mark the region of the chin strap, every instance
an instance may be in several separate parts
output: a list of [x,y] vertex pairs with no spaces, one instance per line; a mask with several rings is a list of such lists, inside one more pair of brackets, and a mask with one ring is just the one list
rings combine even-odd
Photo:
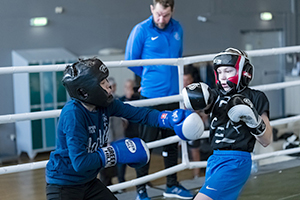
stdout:
[[235,84],[229,81],[227,81],[228,86],[232,89],[229,89],[231,90],[225,91],[220,82],[221,81],[218,81],[217,86],[219,90],[221,93],[222,94],[225,96],[226,95],[236,94],[237,93],[235,88]]

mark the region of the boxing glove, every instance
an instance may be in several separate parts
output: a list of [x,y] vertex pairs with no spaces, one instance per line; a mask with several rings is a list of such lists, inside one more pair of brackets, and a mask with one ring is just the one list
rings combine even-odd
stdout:
[[190,110],[177,109],[173,111],[166,111],[160,112],[158,120],[160,128],[169,128],[174,130],[174,131],[181,139],[186,141],[199,139],[202,135],[204,131],[204,124],[202,120],[198,114],[196,113],[191,112]]
[[98,150],[99,155],[102,162],[102,166],[106,168],[106,167],[110,167],[116,165],[117,163],[124,164],[128,164],[130,167],[137,168],[141,167],[145,165],[149,162],[150,156],[149,150],[147,146],[144,141],[139,138],[135,138],[129,139],[130,138],[125,138],[111,143],[111,145],[106,147],[100,148]]
[[205,111],[210,110],[217,96],[209,87],[208,85],[202,82],[198,82],[200,83],[193,83],[183,88],[182,92],[184,104],[187,109],[194,110],[203,110]]
[[250,129],[251,127],[251,132],[253,135],[262,136],[266,130],[266,126],[263,120],[254,107],[252,102],[247,98],[242,95],[238,94],[232,96],[230,100],[229,100],[226,108],[227,114],[231,121],[236,122],[243,121]]

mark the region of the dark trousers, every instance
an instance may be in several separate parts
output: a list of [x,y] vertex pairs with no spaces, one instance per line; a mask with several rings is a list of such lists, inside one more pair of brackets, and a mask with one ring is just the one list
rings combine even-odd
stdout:
[[47,200],[115,200],[117,199],[111,191],[98,179],[95,179],[85,184],[80,185],[64,186],[59,185],[47,184],[46,188],[46,192]]
[[103,168],[100,170],[100,179],[102,183],[106,186],[112,185],[112,178],[117,176],[117,166],[111,166],[113,167]]
[[[161,138],[167,138],[167,137],[175,135],[175,131],[168,129],[162,129],[145,125],[143,125],[142,127],[141,125],[141,130],[139,133],[139,137],[145,141],[146,143],[149,142],[156,140],[159,138],[159,133],[161,133]],[[163,153],[165,169],[174,166],[178,164],[178,145],[179,144],[175,143],[173,144],[167,145],[163,147]],[[173,103],[169,104],[166,104],[150,107],[161,111],[167,110],[172,111],[179,108],[179,104],[177,103]],[[141,177],[147,175],[148,175],[149,169],[149,162],[148,164],[140,168],[136,169],[136,171],[137,177]],[[168,175],[167,178],[167,186],[170,187],[177,184],[177,175],[175,172],[174,174]],[[146,184],[141,184],[143,185],[137,185],[137,191],[145,189]]]

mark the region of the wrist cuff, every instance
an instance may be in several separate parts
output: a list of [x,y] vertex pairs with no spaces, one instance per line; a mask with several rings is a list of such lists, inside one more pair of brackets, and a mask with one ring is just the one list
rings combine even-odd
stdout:
[[117,163],[117,159],[115,151],[113,147],[111,146],[107,146],[109,147],[105,147],[101,148],[104,154],[105,158],[105,166],[104,166],[105,168],[115,166]]
[[256,128],[253,128],[253,131],[251,131],[252,134],[256,136],[261,136],[265,133],[266,129],[266,126],[262,118],[261,117],[261,122],[259,124]]
[[173,128],[170,124],[168,120],[169,120],[169,116],[167,116],[171,113],[168,111],[164,111],[160,112],[160,113],[158,117],[159,127],[162,128],[166,128],[173,129]]

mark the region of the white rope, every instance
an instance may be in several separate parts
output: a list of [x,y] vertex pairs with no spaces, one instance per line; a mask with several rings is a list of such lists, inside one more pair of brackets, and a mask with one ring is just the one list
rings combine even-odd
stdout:
[[121,183],[109,186],[107,187],[113,192],[122,189],[145,183],[162,177],[181,171],[185,169],[187,169],[185,164],[182,163],[175,166],[159,171],[155,173],[150,174],[146,176],[145,176],[135,179]]
[[17,114],[1,115],[0,118],[0,124],[10,123],[19,121],[30,120],[42,119],[49,118],[54,118],[59,117],[61,111],[59,108],[59,110],[41,111],[37,112],[23,113]]
[[[197,162],[182,163],[170,168],[142,177],[121,183],[110,186],[109,185],[109,189],[113,192],[122,189],[130,187],[160,178],[186,169],[201,168],[202,168],[206,167],[207,163],[206,161],[195,161]],[[42,161],[38,162],[34,162],[25,164],[20,164],[12,166],[2,167],[0,169],[0,175],[2,174],[6,174],[25,171],[38,169],[42,168],[46,168],[45,167],[48,161]],[[299,153],[300,151],[300,146],[299,148],[295,148],[291,149],[283,150],[257,155],[253,155],[252,158],[254,160],[259,160],[278,156],[294,154],[295,153]]]
[[48,161],[48,160],[44,161],[34,162],[23,164],[19,164],[11,166],[1,167],[0,168],[0,175],[3,174],[8,174],[17,172],[21,172],[25,171],[38,169],[45,168]]
[[[288,47],[283,47],[267,49],[253,50],[246,51],[249,57],[269,56],[281,54],[295,53],[299,53],[300,51],[300,46],[292,46]],[[183,58],[184,60],[184,65],[198,62],[203,62],[212,61],[216,53],[212,54],[209,54],[197,56],[187,57]]]
[[[110,61],[104,62],[107,66],[111,68],[128,67],[140,66],[153,65],[161,64],[166,65],[172,65],[177,66],[182,63],[185,65],[198,62],[204,62],[211,61],[217,53],[213,53],[215,54],[210,54],[180,58],[176,59],[146,59],[134,60]],[[49,65],[27,66],[0,67],[0,74],[26,73],[40,72],[59,71],[63,71],[67,64],[58,64],[54,65]],[[285,47],[266,49],[254,50],[246,51],[249,56],[257,57],[258,56],[268,56],[281,54],[296,53],[300,53],[300,46],[288,46],[290,47]]]
[[132,101],[124,102],[137,107],[152,106],[156,105],[165,104],[171,103],[178,102],[182,101],[183,99],[182,95],[172,95],[174,96],[160,97],[161,98],[145,99]]
[[[0,115],[0,124],[10,123],[19,121],[30,120],[49,118],[54,118],[59,117],[61,110],[54,110],[50,111],[42,111],[26,113],[13,114],[5,115]],[[172,96],[149,99],[138,100],[125,102],[134,106],[139,107],[147,106],[151,106],[170,103],[176,102],[180,102],[184,101],[182,95],[174,95]],[[280,83],[268,84],[257,86],[255,86],[251,87],[251,88],[263,91],[277,90],[282,89],[289,87],[294,87],[300,85],[300,81],[299,80],[297,81],[282,82]]]
[[300,115],[296,115],[298,116],[289,117],[275,120],[272,120],[270,123],[271,126],[276,126],[284,124],[292,123],[300,120]]
[[[46,164],[49,161],[41,161],[39,162],[34,162],[25,164],[13,165],[15,166],[0,167],[0,175],[2,174],[6,174],[18,172],[31,170],[36,169],[45,168]],[[148,148],[151,149],[171,144],[181,141],[181,139],[177,136],[172,136],[167,138],[166,138],[147,143]],[[278,125],[285,124],[290,122],[289,120],[293,121],[298,120],[300,119],[300,114],[299,116],[287,118],[279,120],[274,121],[275,123],[270,122],[273,127],[274,124]],[[202,134],[201,138],[207,138],[209,135],[209,131],[204,131],[203,136]],[[190,166],[189,167],[190,163],[186,163],[187,168],[191,168],[195,165]],[[275,155],[277,154],[275,153],[273,154]],[[289,154],[291,153],[287,153],[285,154]],[[271,155],[273,155],[272,154],[268,154]]]
[[[150,181],[186,169],[190,169],[198,167],[205,167],[208,162],[189,162],[187,158],[187,152],[186,143],[183,143],[183,147],[185,151],[183,161],[182,163],[170,168],[136,179],[108,187],[113,191],[114,191]],[[188,64],[198,62],[211,61],[215,54],[209,54],[205,55],[195,56],[176,59],[157,59],[143,60],[121,61],[104,62],[109,67],[121,67],[136,66],[161,64],[179,66],[183,64]],[[46,111],[5,115],[0,116],[0,124],[9,123],[26,120],[31,120],[47,118],[54,118],[59,117],[61,110],[54,110],[50,111]],[[61,64],[57,65],[22,66],[8,67],[0,67],[0,74],[29,73],[38,72],[59,71],[63,71],[67,64]],[[35,162],[4,167],[0,167],[0,175],[37,169],[45,168],[47,161]],[[300,52],[300,46],[292,46],[288,47],[267,49],[247,51],[249,56],[268,56],[280,54],[295,53]],[[155,105],[174,102],[182,102],[182,95],[174,95],[174,96],[159,98],[125,102],[132,105],[141,107],[144,106]],[[292,81],[290,82],[286,82],[256,86],[250,87],[264,91],[275,90],[299,85],[300,81]],[[293,148],[295,149],[290,149],[252,156],[254,160],[264,159],[270,157],[300,152],[300,148]],[[148,143],[147,144],[150,149],[174,143],[181,141],[178,136],[174,136]],[[273,126],[290,123],[300,120],[300,115],[293,117],[275,120],[270,122],[272,127]],[[209,132],[205,131],[201,138],[208,138]]]
[[296,148],[295,148],[284,150],[276,151],[268,153],[261,154],[255,155],[252,156],[252,159],[255,160],[259,160],[268,158],[273,157],[279,156],[292,154],[297,153],[299,153],[300,151],[300,147]]
[[295,87],[299,85],[300,85],[300,80],[295,80],[297,81],[292,81],[276,83],[262,85],[250,87],[251,88],[258,90],[264,91],[265,93],[265,91],[276,90],[282,89],[290,87]]

